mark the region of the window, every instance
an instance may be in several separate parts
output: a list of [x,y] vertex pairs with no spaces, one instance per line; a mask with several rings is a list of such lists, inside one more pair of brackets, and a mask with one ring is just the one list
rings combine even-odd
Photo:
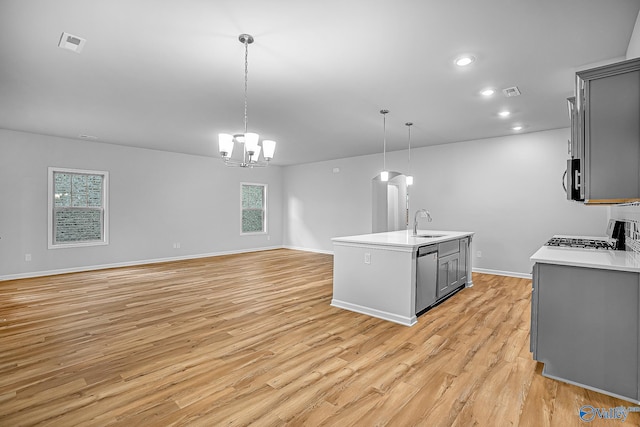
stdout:
[[241,234],[260,233],[266,233],[266,206],[267,184],[241,183]]
[[67,247],[87,246],[108,244],[108,172],[57,168],[49,167],[48,213],[48,249]]

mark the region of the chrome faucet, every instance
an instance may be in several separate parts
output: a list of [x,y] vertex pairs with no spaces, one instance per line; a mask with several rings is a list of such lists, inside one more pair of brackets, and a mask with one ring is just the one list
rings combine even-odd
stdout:
[[427,210],[423,209],[418,209],[420,210],[417,210],[414,216],[413,235],[414,236],[418,235],[417,234],[418,222],[418,218],[420,217],[424,218],[428,218],[428,221],[431,222],[432,218],[430,214]]

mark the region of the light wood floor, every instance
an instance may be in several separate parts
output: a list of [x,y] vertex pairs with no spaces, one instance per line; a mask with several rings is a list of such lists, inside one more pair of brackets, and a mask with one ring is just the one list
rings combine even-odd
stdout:
[[[59,426],[157,426],[180,425],[209,426],[235,425],[438,426],[581,426],[577,411],[584,404],[603,409],[633,404],[542,377],[541,366],[533,362],[528,348],[531,281],[474,273],[474,285],[419,318],[418,325],[407,327],[331,307],[332,283],[332,256],[281,249],[271,251],[23,280],[0,282],[0,426],[44,425]],[[639,425],[640,417],[635,412],[625,422],[611,421],[608,425]],[[598,420],[587,425],[606,425]]]

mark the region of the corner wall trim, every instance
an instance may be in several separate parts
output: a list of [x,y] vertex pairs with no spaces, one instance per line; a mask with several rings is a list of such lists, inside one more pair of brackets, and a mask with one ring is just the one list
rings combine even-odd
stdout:
[[0,277],[0,282],[4,281],[64,274],[114,268],[135,266],[185,260],[229,255],[262,251],[285,248],[282,246],[273,246],[269,247],[255,248],[210,253],[152,259],[122,262],[118,263],[104,264],[68,268],[52,270],[39,271],[6,275]]

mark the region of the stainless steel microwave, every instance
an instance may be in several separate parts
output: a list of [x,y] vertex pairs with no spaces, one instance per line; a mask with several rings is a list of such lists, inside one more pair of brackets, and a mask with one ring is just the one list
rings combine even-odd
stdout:
[[567,168],[565,172],[566,180],[566,185],[563,179],[563,185],[567,195],[567,200],[578,201],[585,201],[581,194],[580,188],[582,184],[582,173],[580,167],[580,159],[568,159],[567,162]]

